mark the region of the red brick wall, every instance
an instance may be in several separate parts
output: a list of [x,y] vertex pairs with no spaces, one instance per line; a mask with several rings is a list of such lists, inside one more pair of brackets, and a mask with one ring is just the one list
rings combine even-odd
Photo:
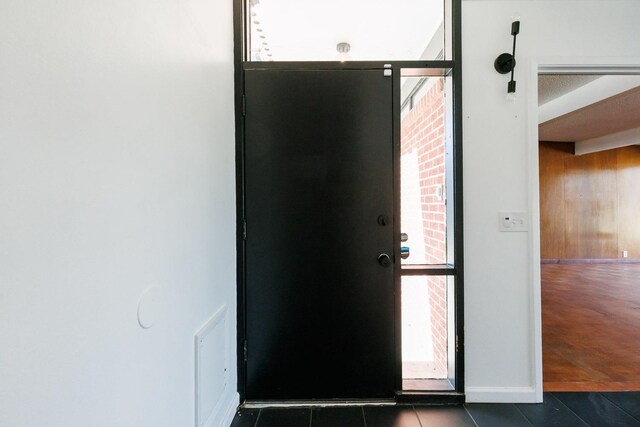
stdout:
[[[445,153],[444,80],[438,78],[435,82],[402,120],[401,156],[417,151],[419,170],[420,205],[424,238],[425,262],[429,264],[445,264],[446,260]],[[446,292],[446,278],[432,276],[428,278],[429,302],[431,310],[431,335],[435,361],[440,371],[446,373],[447,361]],[[416,183],[401,183],[403,188]],[[442,196],[438,198],[438,189],[442,190]],[[420,240],[410,236],[409,247],[412,240]]]

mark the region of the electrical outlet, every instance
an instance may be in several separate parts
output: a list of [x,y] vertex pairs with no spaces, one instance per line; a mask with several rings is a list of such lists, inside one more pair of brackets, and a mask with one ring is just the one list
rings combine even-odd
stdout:
[[623,258],[627,258],[628,256],[628,251],[626,250],[625,249],[622,253]]

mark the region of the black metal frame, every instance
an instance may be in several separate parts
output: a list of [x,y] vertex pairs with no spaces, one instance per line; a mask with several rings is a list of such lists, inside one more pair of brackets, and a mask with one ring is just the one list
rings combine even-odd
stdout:
[[[245,401],[246,391],[245,341],[246,333],[245,304],[245,253],[244,196],[244,70],[253,69],[346,69],[378,69],[392,67],[395,91],[400,90],[400,69],[425,69],[424,75],[449,76],[453,79],[453,122],[454,184],[453,196],[454,210],[454,253],[455,265],[424,265],[420,266],[396,264],[395,273],[396,305],[396,336],[400,338],[400,276],[454,276],[456,353],[454,390],[426,392],[402,391],[401,358],[401,347],[398,339],[396,346],[397,368],[397,387],[396,400],[400,403],[464,404],[464,285],[463,229],[462,136],[461,0],[451,0],[452,46],[452,60],[424,61],[284,62],[245,62],[248,42],[245,36],[245,0],[233,0],[234,22],[235,92],[236,163],[237,243],[237,357],[238,390],[241,402]],[[394,116],[394,176],[397,189],[400,181],[400,97],[395,95],[393,111],[398,112]],[[400,261],[400,221],[395,221],[397,241],[395,245],[395,259]],[[395,200],[396,206],[395,218],[399,218],[400,194],[396,190]]]
[[268,62],[242,62],[242,70],[280,70],[303,69],[342,70],[355,70],[384,69],[387,64],[395,69],[425,69],[425,75],[440,76],[447,75],[454,65],[454,61],[445,60],[439,61],[355,61],[349,62],[327,61],[290,61]]
[[394,129],[393,141],[394,200],[394,252],[393,257],[396,262],[394,270],[395,324],[395,352],[396,364],[395,368],[396,374],[396,391],[402,389],[402,343],[401,339],[402,335],[401,308],[401,262],[400,250],[401,244],[400,238],[401,230],[401,224],[399,212],[399,208],[401,203],[400,184],[401,169],[400,164],[401,153],[400,149],[401,145],[401,77],[400,72],[393,71],[393,131]]

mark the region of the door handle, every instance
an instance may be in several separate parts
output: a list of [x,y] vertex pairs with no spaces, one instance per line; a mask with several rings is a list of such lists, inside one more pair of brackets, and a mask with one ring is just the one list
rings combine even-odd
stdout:
[[386,268],[390,266],[392,262],[391,263],[391,259],[388,254],[383,253],[378,256],[378,262],[381,266]]

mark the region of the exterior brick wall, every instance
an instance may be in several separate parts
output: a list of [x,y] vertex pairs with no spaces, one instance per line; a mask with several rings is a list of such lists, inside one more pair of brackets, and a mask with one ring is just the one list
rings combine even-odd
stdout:
[[[401,157],[417,155],[419,172],[418,181],[420,200],[420,211],[409,213],[421,216],[423,236],[410,236],[407,245],[414,249],[416,244],[424,245],[424,260],[408,258],[409,263],[446,264],[445,147],[445,128],[444,81],[440,77],[413,106],[412,110],[402,119]],[[438,372],[447,373],[446,277],[428,276],[428,295],[431,314],[431,335],[435,362]],[[417,184],[414,182],[401,182],[402,192]]]

